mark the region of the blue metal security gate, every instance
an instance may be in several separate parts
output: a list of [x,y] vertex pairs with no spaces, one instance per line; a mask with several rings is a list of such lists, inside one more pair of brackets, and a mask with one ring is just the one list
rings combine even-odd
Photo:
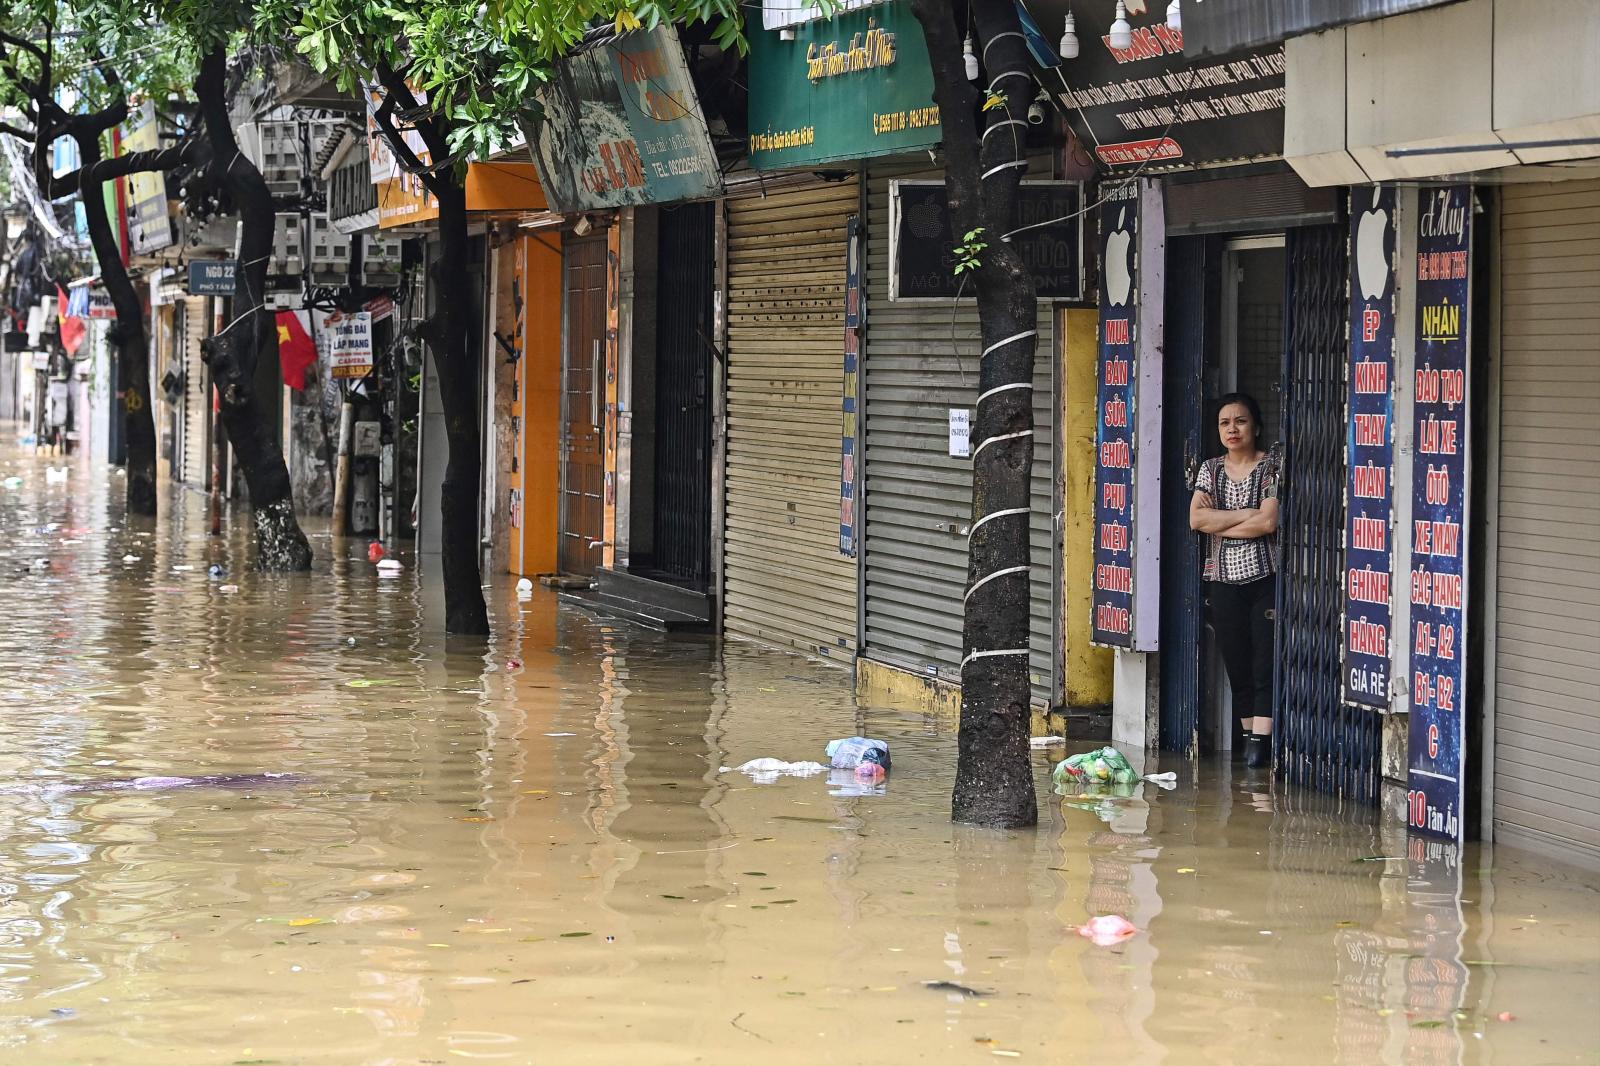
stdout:
[[1206,691],[1202,636],[1204,623],[1202,582],[1203,540],[1189,529],[1188,515],[1193,471],[1204,456],[1203,419],[1204,371],[1216,268],[1215,241],[1204,237],[1175,237],[1168,240],[1163,398],[1161,586],[1163,590],[1159,640],[1163,654],[1160,674],[1159,745],[1162,750],[1194,756],[1199,754],[1202,695]]
[[1290,229],[1287,234],[1286,346],[1282,383],[1285,458],[1279,536],[1282,558],[1278,589],[1275,754],[1278,773],[1291,782],[1372,804],[1378,800],[1381,719],[1375,712],[1341,703],[1340,658],[1343,595],[1345,498],[1347,256],[1346,226],[1334,225]]

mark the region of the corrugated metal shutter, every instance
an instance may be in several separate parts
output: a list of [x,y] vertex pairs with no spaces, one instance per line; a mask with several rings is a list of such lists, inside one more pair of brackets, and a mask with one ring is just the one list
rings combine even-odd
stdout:
[[1494,821],[1496,838],[1580,851],[1592,862],[1600,860],[1600,552],[1600,308],[1600,181],[1504,186],[1502,209],[1501,431],[1495,635]]
[[858,210],[859,188],[854,178],[728,202],[728,319],[724,626],[730,632],[827,656],[852,656],[856,645],[857,588],[856,561],[839,554],[839,541],[846,222]]
[[[949,409],[976,407],[980,329],[975,301],[923,303],[889,302],[889,195],[891,178],[939,178],[939,172],[886,171],[869,179],[868,327],[862,364],[865,374],[866,621],[863,654],[871,659],[959,681],[963,602],[968,562],[966,530],[972,519],[971,460],[949,456]],[[1032,474],[1030,671],[1035,699],[1051,700],[1054,687],[1053,592],[1055,585],[1054,475],[1054,310],[1041,302],[1034,393],[1035,450]]]
[[209,481],[210,463],[210,435],[209,370],[201,360],[201,342],[210,335],[209,297],[184,297],[183,301],[182,350],[184,383],[183,446],[180,479],[192,487],[205,487]]

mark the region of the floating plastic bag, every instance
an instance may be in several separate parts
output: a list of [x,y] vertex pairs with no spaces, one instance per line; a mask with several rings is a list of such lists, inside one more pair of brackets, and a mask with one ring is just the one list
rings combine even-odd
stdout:
[[864,764],[880,768],[886,774],[891,768],[889,745],[883,741],[857,736],[830,741],[825,748],[833,769],[856,769]]
[[1089,939],[1098,946],[1112,946],[1137,934],[1138,928],[1120,915],[1099,915],[1076,929],[1079,935]]
[[1095,786],[1130,786],[1139,782],[1139,773],[1122,753],[1113,747],[1097,747],[1092,751],[1080,752],[1056,763],[1056,770],[1051,777],[1058,788],[1070,784]]
[[[773,758],[762,758],[749,761],[739,766],[736,770],[750,775],[756,784],[772,784],[781,776],[810,776],[826,772],[829,768],[819,763],[807,761],[789,762]],[[730,767],[721,767],[721,772],[728,772]]]

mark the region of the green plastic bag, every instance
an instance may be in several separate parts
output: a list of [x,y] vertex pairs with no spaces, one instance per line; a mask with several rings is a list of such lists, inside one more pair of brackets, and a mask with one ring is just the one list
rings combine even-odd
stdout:
[[1120,788],[1130,788],[1140,780],[1139,775],[1120,752],[1109,746],[1071,756],[1057,765],[1052,775],[1057,791],[1084,792],[1097,789],[1110,790]]

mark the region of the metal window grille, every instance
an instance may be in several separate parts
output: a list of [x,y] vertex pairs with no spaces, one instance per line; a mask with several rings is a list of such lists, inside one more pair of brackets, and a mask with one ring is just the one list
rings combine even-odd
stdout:
[[1291,228],[1287,237],[1286,347],[1282,383],[1285,459],[1280,521],[1281,564],[1277,600],[1275,761],[1277,772],[1291,782],[1370,804],[1378,801],[1380,720],[1375,712],[1342,704],[1339,673],[1343,598],[1345,487],[1347,245],[1344,226]]

